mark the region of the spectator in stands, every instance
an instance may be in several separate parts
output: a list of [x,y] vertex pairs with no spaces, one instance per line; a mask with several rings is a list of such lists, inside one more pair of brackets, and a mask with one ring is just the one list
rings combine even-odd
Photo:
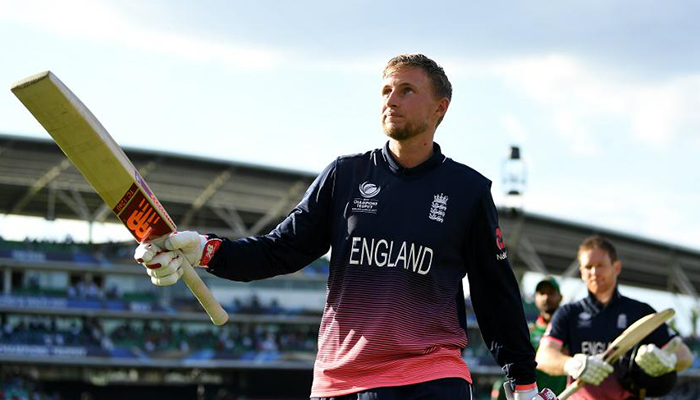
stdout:
[[74,284],[70,284],[67,289],[67,297],[73,299],[78,297],[77,289],[75,285]]
[[[181,249],[190,265],[207,266],[209,272],[228,279],[247,281],[298,271],[332,249],[327,299],[318,348],[311,396],[321,398],[350,395],[380,400],[405,396],[399,393],[424,391],[429,398],[471,399],[471,374],[460,353],[467,343],[462,279],[468,272],[471,296],[481,331],[499,364],[506,370],[517,400],[537,398],[534,350],[530,343],[518,285],[509,263],[490,190],[491,182],[477,172],[444,156],[433,137],[449,106],[452,89],[444,70],[423,54],[400,55],[390,60],[383,72],[381,122],[389,141],[381,148],[359,155],[339,157],[329,165],[309,188],[302,201],[276,229],[266,236],[230,240],[191,232],[174,233],[161,245],[168,250]],[[182,257],[146,242],[137,249],[135,259],[145,264],[154,284],[172,285],[182,274]]]
[[40,383],[34,381],[29,377],[18,374],[0,371],[0,400],[37,400],[42,399],[61,400],[62,398],[59,393],[50,393],[43,390]]
[[84,280],[80,279],[76,284],[76,290],[79,298],[83,299],[87,297],[88,293],[88,287]]
[[272,299],[268,310],[268,314],[278,314],[284,312],[283,308],[279,305],[278,299],[274,298],[275,299]]
[[542,340],[537,354],[538,368],[552,375],[567,375],[574,379],[581,379],[586,385],[569,399],[602,400],[620,400],[639,395],[644,390],[649,397],[661,396],[671,389],[675,380],[675,372],[688,368],[693,363],[693,357],[688,348],[679,338],[673,338],[665,324],[644,339],[642,344],[630,360],[616,363],[617,372],[599,356],[617,336],[638,319],[655,311],[647,304],[622,296],[618,290],[617,279],[622,267],[615,246],[608,240],[600,236],[593,236],[584,240],[578,250],[579,272],[589,291],[587,298],[563,306],[555,313],[549,329]]
[[122,297],[121,290],[118,285],[114,284],[112,284],[108,286],[108,287],[105,294],[108,299],[118,299]]
[[40,291],[39,276],[36,274],[32,274],[27,277],[27,289],[28,289],[34,294],[38,293]]
[[90,280],[87,284],[86,292],[86,296],[87,298],[96,299],[101,299],[103,296],[102,290],[99,287],[93,280]]
[[254,293],[250,296],[249,307],[246,311],[252,314],[258,314],[262,313],[263,309],[263,308],[260,301],[258,296]]

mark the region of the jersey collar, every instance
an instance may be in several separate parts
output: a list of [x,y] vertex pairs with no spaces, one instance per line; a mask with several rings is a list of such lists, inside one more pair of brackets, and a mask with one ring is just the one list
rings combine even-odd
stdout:
[[541,327],[545,327],[549,324],[544,320],[543,316],[539,315],[535,322],[535,325]]
[[414,175],[428,171],[436,167],[445,161],[446,157],[441,152],[440,146],[435,142],[433,142],[433,155],[425,161],[417,166],[410,168],[406,168],[400,165],[394,158],[389,149],[389,141],[387,141],[382,149],[382,158],[388,167],[393,173],[403,175]]
[[603,305],[589,290],[588,295],[583,301],[590,307],[598,311],[611,306],[617,302],[621,298],[621,294],[619,293],[618,286],[616,286],[610,301],[607,305]]

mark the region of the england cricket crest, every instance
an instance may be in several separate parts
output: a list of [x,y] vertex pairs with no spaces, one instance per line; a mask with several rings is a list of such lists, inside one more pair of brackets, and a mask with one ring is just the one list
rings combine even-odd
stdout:
[[429,215],[429,219],[442,223],[444,222],[444,218],[446,214],[447,204],[449,197],[441,193],[440,194],[434,195],[434,199],[431,205]]

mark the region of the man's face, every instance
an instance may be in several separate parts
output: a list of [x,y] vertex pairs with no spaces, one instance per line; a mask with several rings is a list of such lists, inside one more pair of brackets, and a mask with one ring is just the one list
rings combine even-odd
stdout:
[[432,83],[427,75],[422,69],[415,67],[404,67],[392,71],[383,79],[382,96],[383,100],[381,121],[383,129],[386,135],[396,140],[401,141],[414,137],[428,130],[435,128],[438,118],[446,112],[450,100],[444,99],[437,99],[434,93]]
[[616,286],[617,278],[621,270],[621,263],[617,261],[613,263],[610,258],[607,252],[596,247],[580,251],[579,256],[580,271],[582,279],[586,284],[589,291],[594,294],[601,294],[612,290]]
[[552,314],[559,307],[562,297],[558,291],[550,284],[543,284],[539,285],[535,294],[535,304],[540,313],[545,313]]

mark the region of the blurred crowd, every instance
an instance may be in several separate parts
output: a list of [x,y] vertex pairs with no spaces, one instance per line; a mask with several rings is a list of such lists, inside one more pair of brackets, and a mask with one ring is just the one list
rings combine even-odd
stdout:
[[94,317],[68,318],[53,316],[26,316],[9,321],[7,315],[0,313],[0,345],[38,345],[50,347],[80,346],[92,351],[101,350],[110,354],[118,350],[121,357],[130,354],[134,356],[185,358],[203,350],[210,350],[216,352],[219,358],[234,359],[248,359],[259,358],[261,354],[265,354],[273,360],[284,356],[284,353],[307,353],[312,356],[316,352],[317,326],[312,324],[274,324],[230,323],[223,327],[214,328],[202,323],[196,323],[138,320],[105,321]]
[[265,353],[304,352],[316,354],[317,327],[313,325],[230,323],[220,328],[211,328],[207,326],[188,326],[183,323],[166,323],[155,324],[147,321],[142,324],[132,321],[125,321],[110,332],[109,336],[114,345],[123,348],[137,348],[148,354],[166,353],[183,355],[202,350],[213,350],[228,358],[240,359],[251,353]]
[[21,374],[0,371],[0,400],[64,400],[59,393],[44,391],[40,383],[32,379],[26,377]]
[[[102,317],[70,317],[51,315],[24,314],[20,311],[11,314],[0,312],[0,345],[32,345],[50,347],[82,347],[101,356],[165,359],[204,359],[249,360],[273,362],[287,360],[312,362],[316,352],[318,324],[257,322],[252,318],[247,322],[230,322],[222,327],[215,328],[206,323],[173,321],[154,319],[110,319]],[[159,298],[151,293],[122,293],[116,285],[104,287],[103,282],[89,277],[72,277],[68,286],[58,289],[42,288],[36,276],[26,275],[23,287],[13,288],[13,296],[50,296],[73,300],[89,300],[96,304],[127,302],[135,299],[144,304],[152,304],[154,311]],[[29,240],[24,242],[7,242],[0,239],[0,250],[35,252],[39,254],[62,254],[79,255],[89,262],[112,263],[124,261],[131,263],[133,245],[120,243],[93,244],[75,243],[69,238],[62,242],[53,242]],[[47,392],[31,380],[17,375],[3,374],[0,367],[0,399],[37,400],[62,400],[58,394]],[[263,301],[254,295],[235,299],[225,307],[233,314],[299,316],[305,311],[287,309],[276,300]],[[463,355],[470,366],[497,366],[490,353],[476,331],[470,331],[469,344]],[[673,400],[700,400],[700,386],[694,381],[683,381],[664,399]],[[189,298],[173,298],[169,305],[175,311],[200,310],[196,300]],[[307,267],[304,273],[324,275],[328,273],[328,261],[318,260]],[[696,368],[700,368],[700,338],[686,338],[685,341],[696,355]],[[525,313],[529,320],[536,318],[538,311],[531,303],[524,303]],[[468,324],[473,327],[477,324],[467,299]],[[84,303],[88,301],[75,301],[70,304]],[[316,316],[318,311],[308,312]]]

